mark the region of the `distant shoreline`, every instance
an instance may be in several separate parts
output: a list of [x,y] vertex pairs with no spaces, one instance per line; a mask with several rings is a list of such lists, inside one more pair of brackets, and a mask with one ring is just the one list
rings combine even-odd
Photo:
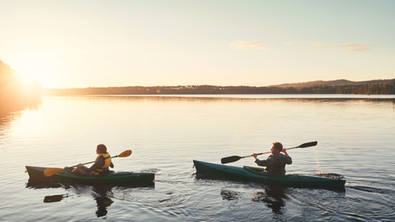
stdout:
[[43,95],[126,95],[175,95],[182,94],[187,95],[202,94],[213,94],[217,95],[224,94],[276,94],[351,94],[374,95],[391,95],[395,94],[395,79],[382,82],[358,84],[326,85],[316,85],[299,87],[285,86],[287,87],[271,86],[266,87],[244,86],[226,86],[204,85],[167,86],[148,86],[150,87],[140,86],[112,87],[99,87],[77,88],[58,89],[54,88],[43,88]]
[[395,94],[391,95],[378,95],[356,94],[122,94],[110,94],[112,95],[103,94],[97,95],[43,95],[48,97],[54,96],[74,97],[115,97],[123,98],[132,97],[139,98],[150,97],[154,98],[157,97],[188,98],[223,99],[385,99],[395,100]]

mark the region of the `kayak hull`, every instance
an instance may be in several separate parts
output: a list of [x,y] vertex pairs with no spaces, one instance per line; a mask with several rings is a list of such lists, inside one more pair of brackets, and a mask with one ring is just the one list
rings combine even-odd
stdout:
[[317,188],[340,189],[344,189],[345,180],[339,179],[318,177],[301,175],[297,174],[289,174],[274,176],[270,175],[266,175],[259,173],[264,169],[257,167],[250,167],[246,166],[242,167],[238,167],[211,163],[193,160],[197,172],[229,180],[240,181],[256,182],[272,186],[290,187],[307,188]]
[[46,181],[50,180],[53,182],[78,183],[79,184],[101,184],[124,185],[140,183],[154,183],[155,173],[144,173],[122,172],[113,172],[109,174],[96,176],[89,176],[77,174],[70,171],[66,169],[60,172],[49,177],[44,176],[44,170],[49,169],[46,167],[42,167],[26,166],[27,171],[31,180],[36,181]]

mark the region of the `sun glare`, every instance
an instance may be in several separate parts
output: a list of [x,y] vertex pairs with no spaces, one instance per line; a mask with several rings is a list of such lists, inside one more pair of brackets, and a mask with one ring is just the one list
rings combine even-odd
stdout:
[[51,52],[39,51],[24,51],[12,56],[7,62],[16,73],[22,78],[26,80],[33,80],[31,79],[37,80],[41,84],[46,85],[50,84],[52,78],[56,69],[58,63],[54,56]]

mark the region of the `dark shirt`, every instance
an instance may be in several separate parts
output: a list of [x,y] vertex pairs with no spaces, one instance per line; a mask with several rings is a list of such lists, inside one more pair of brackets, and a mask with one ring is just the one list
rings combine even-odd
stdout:
[[255,162],[257,165],[262,166],[266,166],[265,171],[266,173],[274,175],[278,175],[285,174],[285,165],[288,164],[292,164],[292,158],[280,153],[281,154],[277,154],[271,155],[265,160],[261,160],[257,159]]

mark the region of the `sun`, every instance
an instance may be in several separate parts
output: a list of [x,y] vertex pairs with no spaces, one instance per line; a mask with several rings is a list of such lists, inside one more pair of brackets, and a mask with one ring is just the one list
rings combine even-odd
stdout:
[[26,80],[36,80],[45,87],[45,85],[50,85],[57,68],[57,64],[60,63],[56,60],[56,56],[53,53],[45,51],[20,51],[10,57],[7,62],[11,67],[12,69],[16,71],[17,75]]

